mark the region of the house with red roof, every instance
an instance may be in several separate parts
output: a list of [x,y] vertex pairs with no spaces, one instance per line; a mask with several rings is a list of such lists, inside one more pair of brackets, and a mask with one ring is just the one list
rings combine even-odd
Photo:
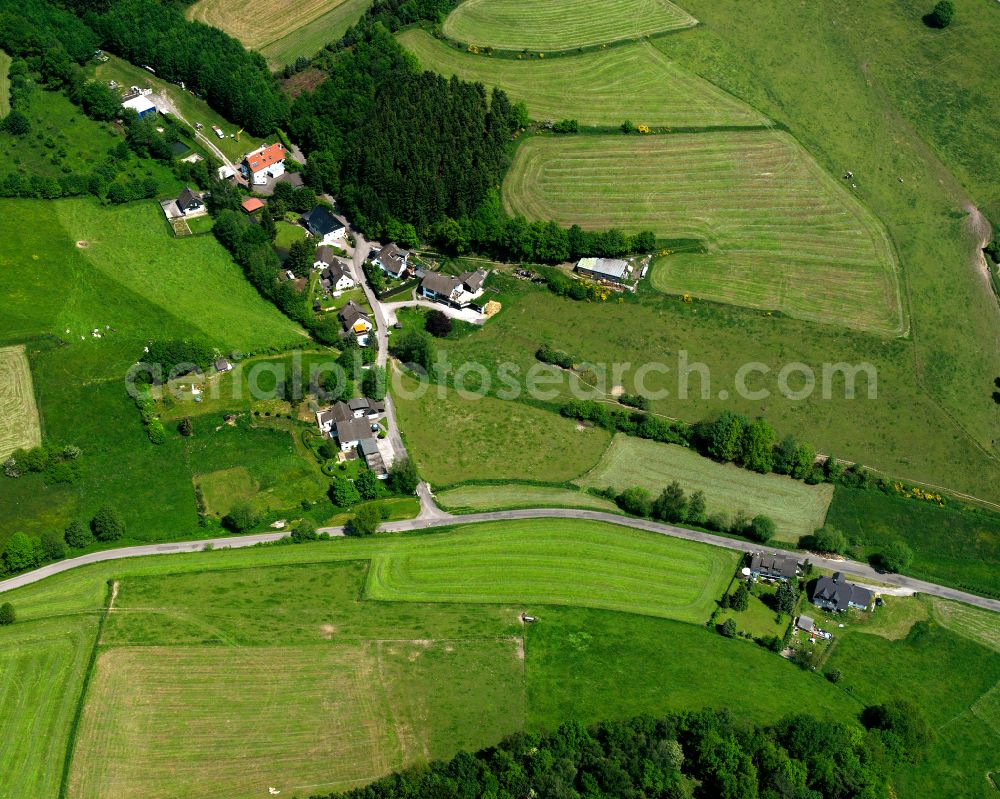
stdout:
[[248,181],[255,185],[265,185],[270,180],[283,175],[285,171],[284,162],[286,151],[280,141],[270,145],[265,145],[245,156],[241,164],[241,169]]

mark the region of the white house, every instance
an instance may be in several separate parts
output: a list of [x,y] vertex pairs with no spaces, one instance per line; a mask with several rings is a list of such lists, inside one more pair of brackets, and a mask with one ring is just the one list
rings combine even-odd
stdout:
[[410,269],[408,261],[410,253],[400,248],[394,243],[390,243],[381,248],[377,255],[372,259],[372,263],[394,278],[400,279],[406,277]]
[[245,156],[241,165],[245,177],[255,185],[265,185],[270,180],[285,174],[284,160],[286,151],[280,141],[270,145],[265,145]]
[[447,275],[437,272],[428,272],[421,282],[420,288],[421,294],[424,298],[438,301],[460,308],[466,307],[483,294],[485,281],[488,274],[486,270],[481,269],[474,272],[466,272],[457,277]]
[[327,293],[339,292],[354,287],[356,283],[348,265],[339,259],[334,259],[334,262],[326,266],[321,263],[320,282],[322,289]]

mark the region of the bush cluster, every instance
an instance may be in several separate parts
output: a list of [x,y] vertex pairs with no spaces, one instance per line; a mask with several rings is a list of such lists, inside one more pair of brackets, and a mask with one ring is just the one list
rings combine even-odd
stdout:
[[15,450],[3,463],[4,474],[9,478],[16,479],[27,473],[44,473],[46,482],[52,484],[74,482],[80,475],[80,465],[79,460],[82,454],[81,449],[75,445],[57,445],[50,443],[44,443],[38,447]]

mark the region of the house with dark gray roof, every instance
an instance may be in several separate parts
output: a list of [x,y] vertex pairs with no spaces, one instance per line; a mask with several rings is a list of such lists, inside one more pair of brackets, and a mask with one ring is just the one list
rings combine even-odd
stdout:
[[846,581],[842,573],[837,572],[831,577],[823,576],[818,579],[814,588],[812,601],[815,606],[830,611],[841,612],[853,608],[865,610],[871,605],[874,599],[874,593],[870,590]]
[[203,196],[189,187],[185,187],[177,199],[176,204],[178,209],[183,216],[190,212],[201,210],[204,206]]
[[755,578],[775,579],[784,581],[794,579],[798,573],[798,562],[796,558],[774,554],[758,553],[752,555],[750,567],[751,575]]
[[356,448],[362,440],[373,437],[369,422],[364,419],[352,418],[344,421],[337,422],[334,427],[334,432],[342,451],[349,451]]
[[321,432],[327,434],[331,434],[335,425],[339,422],[349,420],[354,418],[354,414],[346,403],[339,401],[330,408],[317,413],[317,422]]
[[331,244],[338,240],[346,239],[346,227],[333,214],[329,209],[321,205],[316,205],[313,209],[302,216],[301,221],[311,235],[317,238],[321,245]]
[[409,261],[410,253],[400,248],[393,242],[382,247],[377,254],[373,257],[372,262],[392,277],[401,279],[407,276],[410,270]]
[[354,287],[356,283],[349,265],[341,259],[333,258],[331,262],[321,268],[319,276],[320,285],[324,292],[329,293],[339,292]]
[[427,272],[420,283],[420,293],[424,298],[446,303],[458,308],[468,307],[478,297],[483,293],[485,281],[488,275],[488,271],[480,269],[463,273],[457,277],[436,272]]
[[338,312],[339,319],[347,332],[362,336],[371,330],[373,326],[367,313],[355,301],[351,300]]

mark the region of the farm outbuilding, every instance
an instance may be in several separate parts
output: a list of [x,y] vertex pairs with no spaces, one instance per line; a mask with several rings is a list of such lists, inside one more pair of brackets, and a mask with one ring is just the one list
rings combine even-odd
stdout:
[[122,107],[133,110],[141,118],[157,113],[156,107],[146,96],[136,96],[122,102]]
[[628,283],[631,274],[632,268],[628,262],[620,259],[596,258],[583,258],[577,264],[576,271],[581,274],[598,279],[621,283]]

